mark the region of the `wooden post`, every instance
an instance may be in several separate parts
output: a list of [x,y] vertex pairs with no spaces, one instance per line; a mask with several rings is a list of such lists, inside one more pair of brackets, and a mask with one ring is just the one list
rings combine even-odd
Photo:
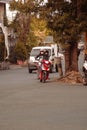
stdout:
[[61,78],[63,75],[62,66],[61,61],[61,57],[55,57],[55,64],[57,64],[58,70],[58,72]]
[[85,32],[84,34],[85,40],[84,38],[85,44],[85,52],[84,52],[86,56],[87,54],[87,32]]

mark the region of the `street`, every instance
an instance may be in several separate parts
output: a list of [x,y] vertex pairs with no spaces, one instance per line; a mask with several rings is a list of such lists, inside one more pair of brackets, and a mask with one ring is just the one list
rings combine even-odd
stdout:
[[55,79],[58,78],[58,73],[50,73],[50,80],[45,83],[40,83],[37,79],[36,73],[34,72],[31,74],[28,73],[28,69],[26,67],[24,68],[14,69],[12,70],[0,71],[0,130],[87,130],[87,87],[82,85],[82,84],[73,85],[69,84],[64,84],[56,82]]

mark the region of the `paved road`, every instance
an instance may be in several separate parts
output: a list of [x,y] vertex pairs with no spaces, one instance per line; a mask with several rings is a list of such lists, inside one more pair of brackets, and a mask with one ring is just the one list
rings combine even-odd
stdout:
[[50,81],[44,84],[45,83],[40,83],[36,78],[36,73],[30,74],[28,74],[28,72],[27,68],[22,68],[24,69],[16,69],[4,71],[0,71],[0,130],[87,130],[87,87],[85,87],[81,84],[76,85],[62,84],[57,83],[59,82],[54,82],[54,79],[58,77],[58,73],[56,73],[50,74]]

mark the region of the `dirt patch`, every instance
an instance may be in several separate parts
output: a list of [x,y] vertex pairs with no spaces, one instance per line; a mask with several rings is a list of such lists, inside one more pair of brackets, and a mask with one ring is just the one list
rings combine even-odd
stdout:
[[68,83],[73,84],[82,83],[82,77],[80,73],[75,71],[70,71],[72,72],[67,72],[66,75],[58,79],[56,79],[57,82]]

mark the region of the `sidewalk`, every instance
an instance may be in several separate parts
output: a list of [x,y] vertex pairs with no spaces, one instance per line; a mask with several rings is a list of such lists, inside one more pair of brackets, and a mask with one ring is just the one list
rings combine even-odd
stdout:
[[18,69],[23,68],[23,66],[16,64],[11,64],[8,66],[10,67],[8,68],[13,70],[14,69]]
[[0,70],[9,70],[10,69],[11,70],[16,69],[20,69],[28,66],[27,65],[27,64],[22,65],[18,64],[12,64],[8,62],[1,62],[0,65]]

